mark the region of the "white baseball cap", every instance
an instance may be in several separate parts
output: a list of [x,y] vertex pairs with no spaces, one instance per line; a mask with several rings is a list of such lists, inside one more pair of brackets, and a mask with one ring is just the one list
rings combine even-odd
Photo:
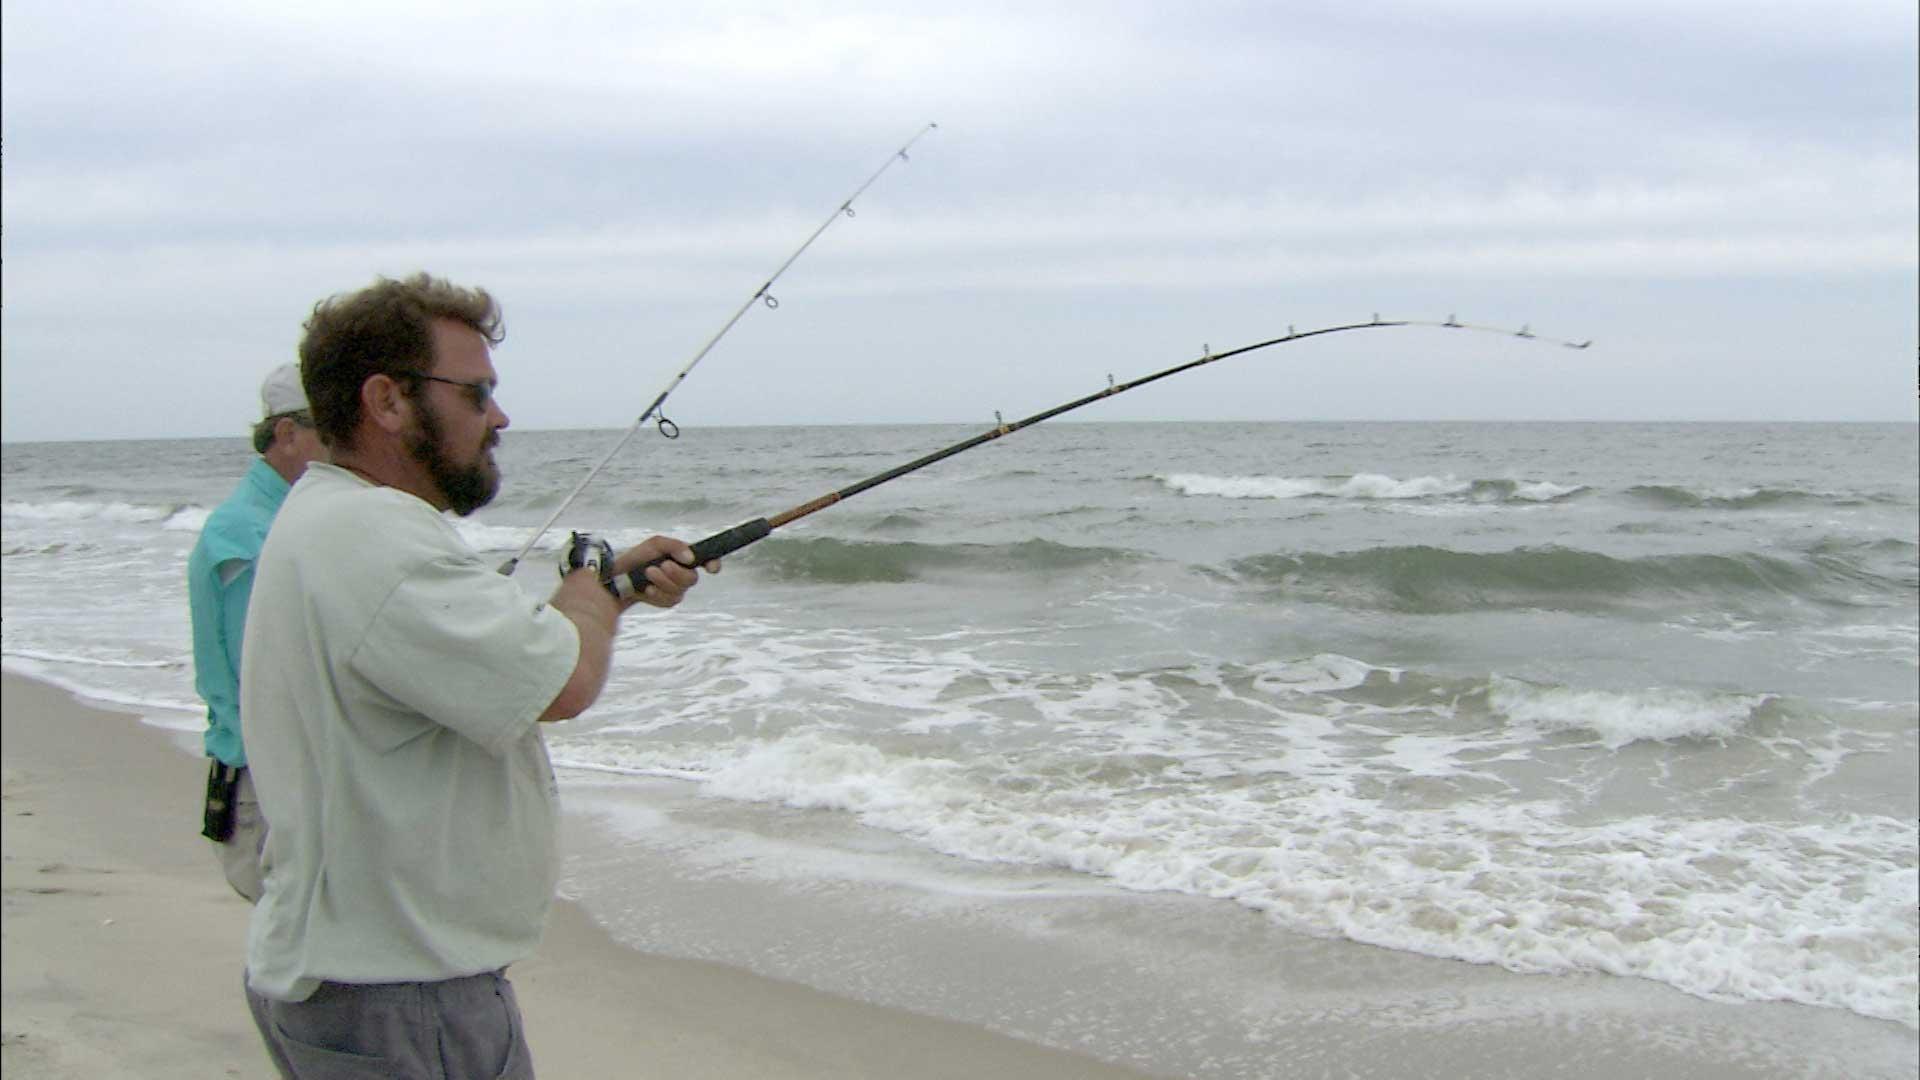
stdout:
[[263,419],[289,413],[307,411],[309,406],[302,384],[299,368],[296,364],[288,363],[275,368],[267,377],[261,387],[261,399],[263,407]]

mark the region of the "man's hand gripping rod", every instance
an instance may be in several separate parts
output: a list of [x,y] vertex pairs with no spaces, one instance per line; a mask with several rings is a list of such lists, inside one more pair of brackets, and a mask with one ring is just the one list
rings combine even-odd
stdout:
[[[650,567],[670,561],[668,557],[662,556],[623,575],[616,575],[612,568],[616,556],[609,541],[589,534],[574,532],[559,563],[561,577],[582,569],[592,570],[603,585],[617,600],[625,601],[641,594],[649,584],[644,572]],[[758,520],[720,533],[690,545],[695,555],[694,567],[705,566],[722,556],[768,535],[772,528],[765,520]]]
[[[519,563],[598,474],[629,441],[648,420],[656,418],[662,434],[668,438],[677,438],[678,428],[662,413],[664,403],[694,369],[758,300],[770,308],[777,308],[778,300],[770,294],[771,287],[826,229],[842,216],[854,217],[853,203],[897,160],[909,160],[907,152],[921,137],[938,127],[936,123],[929,123],[895,152],[824,220],[821,224],[733,314],[725,323],[670,380],[622,437],[588,472],[517,552],[498,569],[502,575],[511,575]],[[581,534],[575,534],[575,541],[562,561],[563,572],[575,553]],[[638,588],[643,589],[646,583],[642,576]],[[711,560],[702,557],[696,566]],[[584,564],[574,563],[575,570]]]

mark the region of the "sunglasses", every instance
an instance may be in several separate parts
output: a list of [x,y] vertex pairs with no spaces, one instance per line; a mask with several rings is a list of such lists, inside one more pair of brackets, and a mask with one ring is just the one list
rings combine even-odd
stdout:
[[475,410],[484,412],[492,400],[494,387],[490,381],[480,380],[470,382],[417,373],[407,373],[405,377],[420,380],[438,382],[461,387],[465,392],[465,396]]

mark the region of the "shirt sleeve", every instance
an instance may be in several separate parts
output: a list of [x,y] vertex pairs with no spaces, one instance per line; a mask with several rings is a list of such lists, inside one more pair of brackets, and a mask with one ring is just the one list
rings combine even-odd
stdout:
[[403,578],[382,604],[350,664],[377,689],[406,707],[500,755],[533,726],[571,676],[580,652],[577,630],[566,616],[534,600],[510,579],[469,560],[447,557],[431,560]]
[[222,580],[221,597],[221,616],[227,656],[233,683],[238,685],[246,619],[254,577],[252,560],[228,560],[216,568]]

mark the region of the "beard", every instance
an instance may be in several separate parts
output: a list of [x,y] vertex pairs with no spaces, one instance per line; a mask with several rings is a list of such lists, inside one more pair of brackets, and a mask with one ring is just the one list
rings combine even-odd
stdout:
[[425,468],[453,511],[466,517],[496,497],[501,484],[501,475],[489,451],[498,441],[497,433],[490,433],[477,458],[471,465],[458,465],[447,454],[443,427],[433,407],[423,397],[414,399],[418,424],[406,437],[405,446],[411,457]]

